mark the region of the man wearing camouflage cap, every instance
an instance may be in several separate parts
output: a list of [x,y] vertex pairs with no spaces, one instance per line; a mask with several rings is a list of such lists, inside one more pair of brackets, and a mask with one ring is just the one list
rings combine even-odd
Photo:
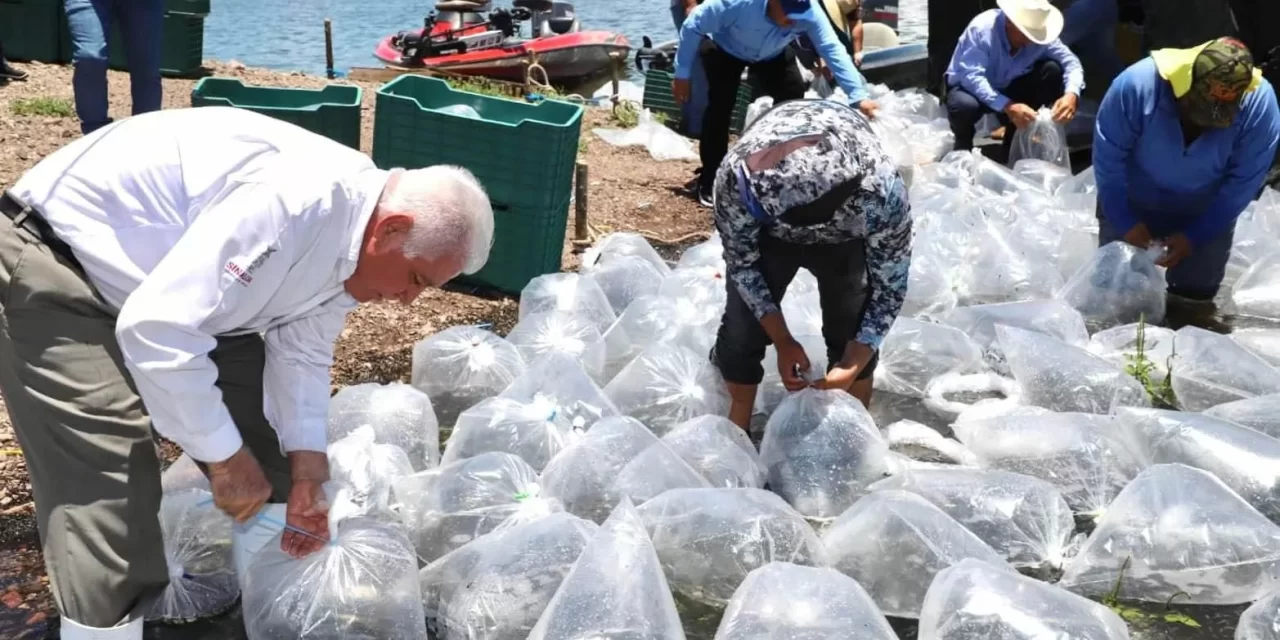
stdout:
[[[744,429],[749,425],[767,344],[776,345],[780,378],[787,389],[798,390],[815,378],[814,387],[846,390],[868,405],[878,347],[900,311],[906,293],[911,249],[911,222],[906,185],[862,113],[850,106],[826,100],[797,100],[778,105],[756,120],[727,154],[715,178],[715,224],[722,238],[728,278],[726,309],[711,357],[727,382],[731,398],[730,419]],[[810,358],[790,331],[778,305],[800,267],[809,270],[817,280],[829,369],[809,376]]]
[[1248,49],[1236,39],[1222,38],[1188,49],[1161,49],[1128,68],[1113,82],[1097,113],[1093,156],[1098,192],[1100,246],[1119,239],[1143,248],[1158,240],[1167,248],[1159,264],[1168,268],[1168,293],[1190,301],[1212,301],[1223,279],[1232,244],[1235,219],[1259,193],[1280,141],[1280,115],[1274,90],[1255,65]]

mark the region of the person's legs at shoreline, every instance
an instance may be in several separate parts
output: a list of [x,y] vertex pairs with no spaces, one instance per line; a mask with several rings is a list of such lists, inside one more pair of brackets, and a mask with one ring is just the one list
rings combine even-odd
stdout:
[[164,9],[163,0],[128,0],[116,6],[116,18],[119,24],[127,59],[130,76],[133,115],[161,110],[163,97],[160,70],[162,50],[161,35],[163,31]]
[[73,83],[76,112],[81,122],[82,133],[88,134],[109,123],[107,75],[108,61],[108,38],[113,18],[110,0],[63,0],[72,43]]

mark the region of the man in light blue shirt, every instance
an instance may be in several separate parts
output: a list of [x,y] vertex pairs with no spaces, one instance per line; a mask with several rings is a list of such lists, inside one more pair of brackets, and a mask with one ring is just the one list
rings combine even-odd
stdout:
[[[711,206],[714,181],[719,166],[728,149],[729,128],[743,70],[749,67],[775,104],[804,97],[806,88],[790,44],[802,35],[810,38],[852,104],[868,117],[873,117],[877,106],[868,97],[863,78],[856,68],[848,50],[839,40],[829,19],[811,0],[706,0],[687,15],[681,29],[673,88],[674,99],[683,104],[689,98],[691,73],[699,54],[706,72],[708,85],[708,103],[703,116],[700,139],[701,173],[698,184],[698,200],[705,206]],[[703,37],[709,37],[713,46],[702,46]]]
[[1016,128],[1030,124],[1036,117],[1038,108],[1052,105],[1054,119],[1060,123],[1073,119],[1084,84],[1083,69],[1077,57],[1058,38],[1063,29],[1063,15],[1046,0],[999,0],[998,7],[975,16],[959,40],[945,76],[947,87],[947,110],[957,149],[971,150],[977,122],[987,113],[994,112],[1007,128],[1003,143],[1008,152]]

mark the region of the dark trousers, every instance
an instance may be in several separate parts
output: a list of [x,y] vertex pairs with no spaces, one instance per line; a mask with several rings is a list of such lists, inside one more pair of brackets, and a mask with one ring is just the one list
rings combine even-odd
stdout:
[[[1034,109],[1050,106],[1062,96],[1064,77],[1062,68],[1057,62],[1046,59],[1038,62],[1025,74],[1017,78],[1001,92],[1014,103],[1023,103]],[[985,114],[994,112],[960,86],[950,86],[947,92],[946,103],[951,129],[955,137],[955,150],[972,150],[977,124]],[[1007,128],[1002,142],[1006,153],[1010,149],[1016,129],[1005,113],[997,113],[999,120]]]
[[706,189],[712,186],[719,166],[728,149],[729,130],[743,71],[749,67],[764,93],[772,97],[776,103],[803,98],[806,88],[792,48],[788,46],[778,57],[755,63],[749,63],[730,55],[717,47],[708,47],[701,53],[708,84],[708,102],[703,118],[700,140],[700,152],[702,167],[700,179]]
[[[1195,301],[1209,301],[1214,299],[1225,276],[1226,267],[1234,241],[1234,224],[1223,233],[1203,245],[1194,247],[1192,253],[1166,272],[1167,288],[1168,293]],[[1195,216],[1163,216],[1145,221],[1152,236],[1158,240],[1173,235],[1194,221]],[[1099,225],[1098,243],[1100,248],[1113,241],[1122,240],[1128,229],[1118,229],[1103,215],[1100,203],[1097,210]]]
[[107,75],[108,65],[108,46],[113,25],[119,24],[130,74],[133,115],[160,110],[163,96],[160,69],[162,53],[161,33],[163,29],[164,3],[160,0],[63,0],[72,44],[73,82],[76,110],[81,122],[82,133],[87,134],[109,124]]
[[[757,263],[775,304],[781,304],[787,288],[801,267],[810,271],[817,280],[822,316],[823,335],[830,369],[842,360],[847,345],[858,333],[869,296],[864,242],[860,240],[837,244],[807,245],[788,243],[762,233],[760,239],[760,258]],[[760,384],[764,374],[762,363],[770,339],[731,279],[726,279],[727,303],[711,358],[727,382],[746,385]],[[877,353],[857,378],[864,379],[872,375],[878,361]]]

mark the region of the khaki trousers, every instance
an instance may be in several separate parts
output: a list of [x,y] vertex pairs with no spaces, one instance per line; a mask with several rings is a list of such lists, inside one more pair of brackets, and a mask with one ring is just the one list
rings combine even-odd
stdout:
[[[142,614],[169,581],[158,514],[162,497],[157,440],[145,407],[125,366],[114,334],[116,315],[72,262],[53,252],[39,237],[0,214],[0,387],[28,467],[50,587],[62,616],[91,627],[108,627]],[[211,356],[219,371],[216,384],[245,441],[274,487],[273,501],[286,502],[290,484],[288,463],[263,413],[264,345],[259,335],[220,338]]]

